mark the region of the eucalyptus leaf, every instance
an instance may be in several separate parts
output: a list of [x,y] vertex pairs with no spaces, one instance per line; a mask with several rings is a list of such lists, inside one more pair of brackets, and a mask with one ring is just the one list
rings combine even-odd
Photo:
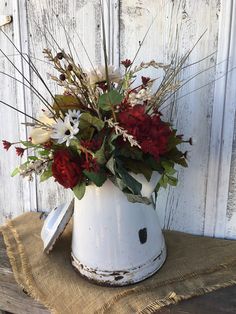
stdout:
[[75,194],[75,195],[79,200],[83,198],[84,194],[85,194],[86,186],[85,182],[82,182],[78,184],[72,189],[74,194]]
[[116,175],[115,166],[115,160],[113,156],[108,160],[107,164],[106,162],[106,167],[110,170],[112,174]]
[[136,195],[125,193],[126,196],[128,200],[129,201],[133,203],[142,203],[148,205],[152,204],[152,200],[146,197],[142,197],[141,195]]
[[106,174],[100,171],[101,172],[96,172],[84,170],[83,172],[86,177],[94,183],[95,183],[96,186],[101,187],[106,180],[107,179]]
[[141,194],[142,184],[132,177],[125,168],[124,169],[119,161],[117,163],[118,165],[117,170],[119,174],[120,175],[122,180],[127,187],[128,188],[130,189],[132,193],[136,195],[140,195]]

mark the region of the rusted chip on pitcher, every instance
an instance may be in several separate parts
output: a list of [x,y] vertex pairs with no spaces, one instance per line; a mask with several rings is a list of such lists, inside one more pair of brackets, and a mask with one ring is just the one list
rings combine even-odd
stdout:
[[41,233],[41,237],[43,241],[44,247],[44,252],[48,253],[52,250],[55,243],[60,236],[63,232],[69,221],[72,216],[74,208],[74,198],[72,201],[62,204],[57,207],[50,212],[44,222],[43,229],[42,227]]

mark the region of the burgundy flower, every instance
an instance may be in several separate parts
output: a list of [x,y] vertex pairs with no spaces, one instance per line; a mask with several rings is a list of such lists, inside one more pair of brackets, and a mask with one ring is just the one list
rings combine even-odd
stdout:
[[7,150],[11,147],[12,143],[9,142],[5,140],[2,140],[3,146],[4,149]]
[[96,158],[94,158],[90,155],[88,155],[86,160],[82,163],[82,168],[85,170],[90,171],[97,172],[101,169],[100,168],[96,160]]
[[79,164],[80,164],[78,157],[74,157],[70,152],[70,151],[66,149],[62,149],[55,152],[53,161],[52,166],[52,171],[53,175],[57,182],[61,184],[63,187],[68,188],[72,188],[76,186],[80,181],[82,177],[82,170]]
[[20,147],[15,147],[16,151],[16,154],[21,157],[23,156],[25,149]]
[[124,65],[125,68],[129,68],[132,63],[131,60],[127,59],[120,62],[122,63],[120,64]]
[[81,145],[85,148],[94,152],[98,150],[101,147],[103,140],[100,138],[96,139],[86,140],[81,140]]
[[163,122],[158,114],[150,116],[145,113],[145,106],[137,105],[129,109],[120,113],[118,117],[121,126],[125,128],[131,136],[132,135],[136,139],[141,148],[144,153],[148,153],[152,155],[155,159],[159,159],[161,155],[165,154],[168,150],[168,146],[169,138],[172,133],[168,123]]
[[142,76],[141,79],[142,79],[142,83],[145,87],[147,84],[150,80],[150,79],[151,78],[147,77]]

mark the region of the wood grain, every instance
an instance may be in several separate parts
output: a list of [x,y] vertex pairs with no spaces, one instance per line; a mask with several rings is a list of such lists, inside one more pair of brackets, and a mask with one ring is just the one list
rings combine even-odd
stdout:
[[37,302],[26,294],[22,288],[16,283],[5,248],[2,235],[0,233],[0,258],[1,256],[0,263],[0,310],[5,311],[12,313],[21,314],[30,314],[34,313],[41,314],[48,314],[49,312],[45,307]]
[[[205,200],[207,189],[208,164],[212,117],[212,111],[214,100],[214,84],[194,91],[213,79],[215,72],[216,59],[214,55],[199,64],[186,68],[179,77],[180,81],[186,79],[202,70],[213,67],[197,77],[180,90],[167,108],[166,113],[180,134],[184,134],[186,138],[192,136],[194,143],[192,147],[183,144],[182,149],[189,151],[189,169],[179,169],[179,183],[177,188],[170,188],[161,192],[157,208],[160,214],[162,224],[165,228],[185,231],[199,234],[203,234],[205,211]],[[154,22],[136,60],[137,64],[143,60],[156,59],[161,62],[169,64],[177,52],[178,57],[190,50],[206,29],[210,29],[195,48],[187,62],[190,64],[207,56],[217,50],[218,22],[217,16],[219,9],[216,1],[157,1],[149,1],[148,7],[145,1],[131,0],[121,2],[121,59],[133,57],[148,27],[154,18]],[[159,77],[161,73],[150,71],[144,74]]]

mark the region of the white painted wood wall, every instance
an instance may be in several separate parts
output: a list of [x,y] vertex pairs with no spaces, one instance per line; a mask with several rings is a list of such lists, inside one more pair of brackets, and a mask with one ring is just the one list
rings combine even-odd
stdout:
[[[233,69],[236,65],[236,0],[229,0],[105,0],[103,4],[106,20],[110,62],[119,65],[120,60],[128,58],[132,59],[150,23],[155,19],[136,62],[154,59],[166,63],[170,62],[175,52],[180,56],[190,49],[205,30],[208,30],[189,58],[188,65],[211,55],[210,57],[185,69],[181,75],[181,79],[188,79],[197,73],[202,72],[179,91],[173,100],[175,105],[166,107],[166,113],[172,122],[186,138],[193,136],[194,144],[189,150],[189,169],[179,169],[179,184],[177,188],[169,188],[160,192],[158,207],[161,223],[165,228],[179,230],[196,234],[224,237],[236,238],[236,133],[234,125],[236,98],[236,73]],[[78,37],[78,33],[94,63],[102,63],[100,9],[99,0],[40,0],[0,0],[0,15],[13,15],[13,23],[2,28],[11,37],[22,52],[29,55],[43,76],[47,78],[46,72],[53,72],[43,59],[42,48],[54,46],[58,52],[54,40],[63,48],[67,47],[66,37],[60,21],[64,24],[74,44],[71,48],[74,54],[79,56],[85,66],[90,66]],[[20,160],[12,149],[7,153],[0,147],[0,225],[6,218],[13,217],[29,210],[44,210],[55,206],[62,201],[71,197],[70,192],[65,191],[52,181],[40,184],[36,181],[31,184],[19,178],[10,178],[10,172]],[[0,99],[7,101],[20,109],[36,115],[41,105],[35,97],[23,86],[0,74]],[[26,119],[5,107],[0,106],[0,138],[12,141],[27,137],[27,131],[21,123]],[[0,47],[37,87],[50,99],[35,75],[29,69],[4,36],[0,32]],[[20,80],[23,80],[7,61],[0,55],[0,70],[8,73]],[[57,90],[55,83],[48,82],[53,92]],[[157,76],[156,72],[148,73]],[[55,14],[59,14],[59,21]]]

